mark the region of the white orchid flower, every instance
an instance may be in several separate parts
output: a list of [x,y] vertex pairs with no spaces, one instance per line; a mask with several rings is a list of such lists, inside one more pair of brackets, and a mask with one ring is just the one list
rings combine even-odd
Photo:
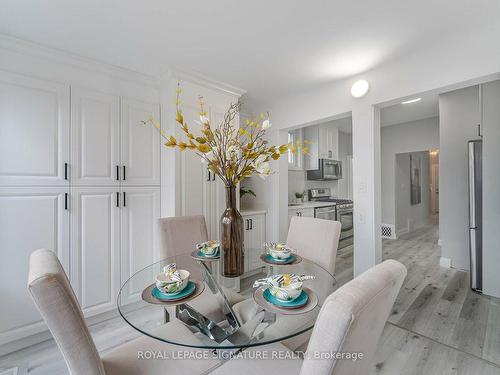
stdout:
[[263,121],[262,125],[262,129],[265,130],[269,129],[272,125],[269,119],[267,119]]
[[256,167],[256,171],[262,179],[264,179],[270,175],[272,171],[269,162],[263,162]]
[[208,117],[207,117],[204,115],[200,115],[200,121],[203,125],[207,125],[209,124],[209,120]]

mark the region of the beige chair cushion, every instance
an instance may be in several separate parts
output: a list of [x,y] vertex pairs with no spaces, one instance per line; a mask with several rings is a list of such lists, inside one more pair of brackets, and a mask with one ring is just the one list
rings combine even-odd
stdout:
[[30,257],[30,265],[28,281],[28,289],[36,305],[53,336],[55,341],[60,349],[71,374],[101,375],[105,374],[103,366],[95,345],[85,322],[80,306],[61,265],[55,254],[51,251],[44,249],[40,249],[33,252]]
[[336,257],[341,227],[340,222],[314,218],[293,216],[291,220],[287,240],[287,245],[297,250],[298,254],[318,264],[334,275]]
[[[106,373],[106,375],[136,375],[141,374],[148,375],[173,374],[186,375],[207,373],[221,363],[218,359],[214,358],[211,351],[171,345],[149,337],[145,336],[131,341],[103,355],[102,359]],[[154,334],[162,337],[161,330],[169,330],[168,334],[164,334],[164,336],[175,336],[181,338],[183,342],[189,345],[198,345],[202,342],[195,336],[180,322],[175,320],[157,329]],[[153,355],[153,358],[147,357]]]
[[326,352],[362,352],[365,359],[356,361],[328,359],[322,360],[305,358],[301,374],[314,375],[360,375],[369,373],[377,344],[401,286],[406,275],[406,268],[399,262],[392,260],[387,260],[365,272],[340,288],[327,298],[321,309],[308,346],[307,353],[310,357],[317,353]]
[[178,255],[189,254],[194,250],[197,243],[207,242],[208,238],[207,228],[204,216],[200,215],[194,216],[185,216],[161,218],[158,221],[160,240],[160,254],[162,259]]

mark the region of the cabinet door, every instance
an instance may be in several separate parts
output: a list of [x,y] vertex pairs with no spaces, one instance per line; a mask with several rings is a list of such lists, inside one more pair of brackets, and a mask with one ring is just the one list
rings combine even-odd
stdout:
[[306,209],[300,210],[301,214],[300,216],[305,217],[314,217],[314,208],[308,208]]
[[72,158],[71,173],[73,185],[119,185],[120,169],[120,133],[119,110],[120,104],[118,96],[103,93],[81,88],[72,88],[71,95],[72,139],[71,146]]
[[141,122],[152,116],[156,121],[159,121],[159,105],[143,102],[136,100],[127,98],[123,98],[121,102],[121,179],[122,185],[160,185],[160,132],[148,123],[145,127]]
[[117,207],[120,203],[120,191],[111,187],[77,187],[72,189],[71,200],[72,219],[71,223],[72,237],[71,281],[78,299],[86,316],[94,315],[114,308],[120,284],[120,212],[121,208]]
[[245,233],[245,241],[246,255],[248,267],[248,271],[261,267],[262,265],[260,260],[261,250],[265,241],[265,215],[252,215],[244,217]]
[[29,256],[35,250],[41,248],[49,249],[55,252],[59,258],[64,268],[68,273],[69,251],[69,211],[65,209],[65,198],[68,188],[60,187],[19,187],[17,188],[0,188],[0,286],[0,298],[2,302],[0,324],[0,344],[15,340],[44,330],[45,325],[41,322],[41,317],[29,295],[26,286],[29,264]]
[[69,181],[65,177],[65,163],[69,163],[69,86],[63,84],[27,77],[5,72],[0,72],[0,185],[67,185]]
[[[121,214],[121,285],[137,271],[159,260],[158,243],[157,221],[160,215],[160,188],[144,187],[127,187],[122,189]],[[138,282],[128,290],[129,294],[123,298],[138,299],[144,287],[150,284],[155,275],[149,274],[142,280],[135,280]]]

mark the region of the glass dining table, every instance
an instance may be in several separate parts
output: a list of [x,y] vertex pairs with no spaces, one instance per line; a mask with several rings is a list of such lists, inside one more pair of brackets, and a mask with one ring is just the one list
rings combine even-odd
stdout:
[[[123,284],[118,295],[117,304],[120,315],[132,327],[142,333],[155,339],[175,345],[208,349],[237,349],[268,344],[288,339],[312,329],[324,300],[335,290],[335,279],[328,271],[312,261],[300,257],[300,262],[288,265],[269,264],[262,260],[259,267],[236,279],[221,277],[219,270],[219,263],[217,259],[203,260],[197,259],[190,254],[185,254],[167,258],[143,268],[134,274]],[[302,313],[255,302],[253,284],[254,280],[272,275],[285,274],[311,275],[316,278],[304,282],[315,304]],[[163,272],[165,265],[176,263],[178,269],[188,270],[197,290],[192,296],[178,302],[164,304],[151,297],[151,291],[155,282],[155,276]],[[169,330],[160,328],[174,319],[180,320],[198,339],[192,340]],[[256,260],[263,253],[263,249],[245,249],[245,256]]]

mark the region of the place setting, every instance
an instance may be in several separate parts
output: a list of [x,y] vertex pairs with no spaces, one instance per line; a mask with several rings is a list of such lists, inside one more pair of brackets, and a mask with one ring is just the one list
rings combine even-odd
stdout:
[[196,244],[196,249],[191,253],[191,257],[197,260],[202,261],[215,261],[220,259],[220,242],[216,240],[210,240],[202,243]]
[[288,315],[295,315],[307,313],[315,308],[318,303],[318,297],[311,289],[303,286],[304,282],[315,279],[315,276],[307,275],[285,274],[277,274],[265,278],[259,279],[254,282],[253,287],[257,288],[254,292],[253,296],[256,303],[261,307],[268,311]]
[[264,245],[265,252],[259,257],[262,261],[268,264],[275,265],[292,265],[300,263],[303,259],[296,252],[296,250],[290,247],[283,243],[277,242],[272,242],[266,243]]
[[190,272],[182,269],[177,269],[176,263],[172,263],[165,266],[162,273],[158,274],[155,278],[155,282],[142,291],[142,299],[147,302],[153,304],[175,305],[178,304],[183,303],[196,297],[202,293],[204,289],[204,283],[197,280],[190,280]]

